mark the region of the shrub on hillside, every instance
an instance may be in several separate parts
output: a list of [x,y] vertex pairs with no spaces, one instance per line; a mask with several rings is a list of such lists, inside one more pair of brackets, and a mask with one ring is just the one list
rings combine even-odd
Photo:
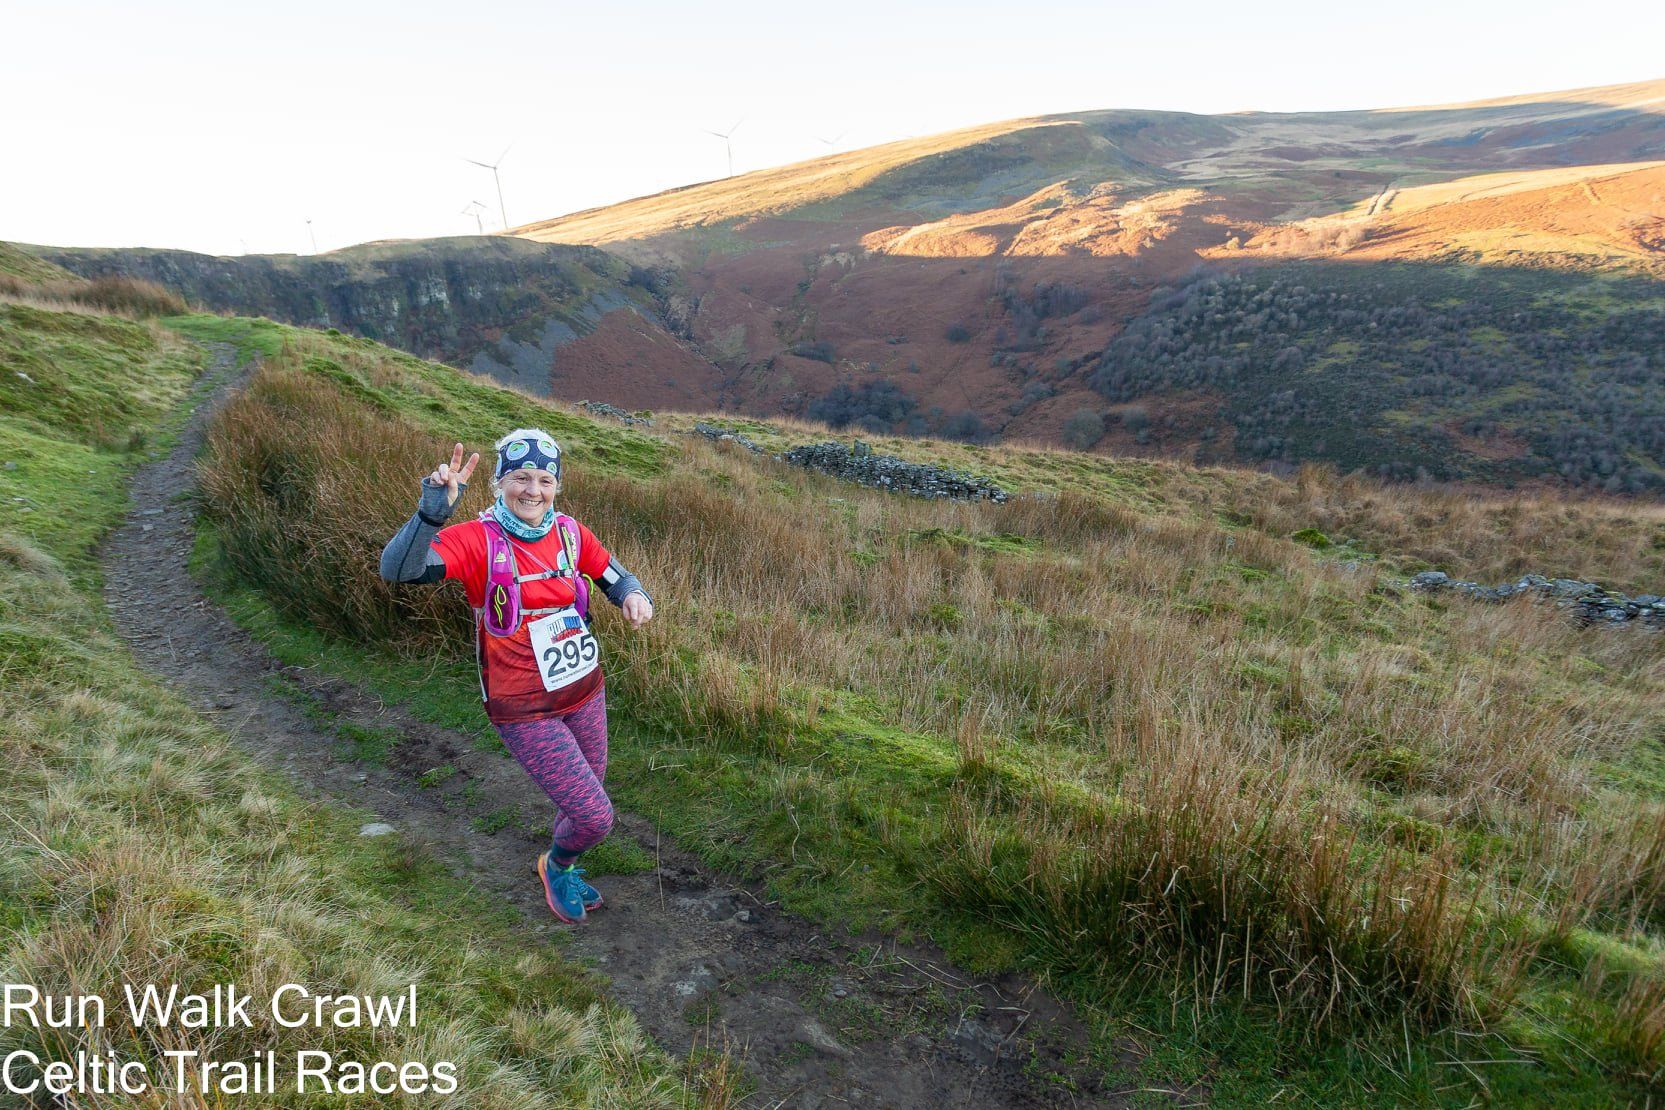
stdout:
[[836,351],[831,342],[824,340],[809,342],[801,342],[793,344],[789,349],[791,354],[801,357],[831,364],[836,361]]
[[143,318],[148,317],[183,314],[188,311],[188,304],[179,294],[155,282],[125,277],[103,277],[94,279],[74,295],[74,299],[82,303]]
[[915,411],[918,403],[891,381],[884,379],[869,379],[854,389],[846,383],[838,383],[826,394],[810,403],[806,412],[810,419],[821,421],[836,429],[855,423],[870,431],[880,432],[893,430]]
[[[1620,494],[1665,488],[1665,322],[1656,287],[1648,283],[1613,283],[1592,294],[1583,279],[1492,272],[1475,274],[1432,266],[1352,268],[1310,266],[1219,277],[1202,274],[1152,297],[1150,308],[1105,347],[1091,383],[1112,401],[1191,389],[1225,396],[1240,458],[1294,463],[1319,457],[1395,480],[1551,477]],[[1452,441],[1451,427],[1491,443],[1473,449]]]
[[948,341],[954,343],[965,343],[971,338],[971,330],[963,323],[956,322],[951,324],[945,329],[944,338]]
[[[225,409],[212,430],[199,471],[209,515],[219,531],[225,555],[241,578],[264,583],[277,603],[291,615],[335,635],[410,650],[467,642],[473,625],[466,609],[436,590],[400,588],[381,582],[375,571],[382,546],[411,512],[419,476],[433,468],[442,447],[408,422],[364,403],[347,389],[303,368],[303,358],[291,350],[273,359]],[[487,483],[475,483],[455,516],[461,520],[488,502]],[[389,491],[410,491],[407,497],[389,496]]]
[[941,434],[949,438],[974,443],[981,443],[990,438],[992,434],[980,415],[967,408],[948,417],[941,426]]
[[1020,415],[1036,404],[1056,395],[1056,389],[1049,383],[1037,379],[1027,383],[1019,399],[1008,406],[1008,413],[1013,416]]
[[1101,415],[1095,410],[1079,408],[1066,421],[1062,430],[1062,435],[1066,444],[1080,450],[1086,450],[1096,444],[1104,435],[1104,423]]
[[997,277],[997,289],[1009,321],[997,331],[996,346],[1015,351],[1032,351],[1043,343],[1047,335],[1046,320],[1071,316],[1087,305],[1089,294],[1085,288],[1066,282],[1041,282],[1034,285],[1027,296],[1022,293],[1009,268],[1003,265]]

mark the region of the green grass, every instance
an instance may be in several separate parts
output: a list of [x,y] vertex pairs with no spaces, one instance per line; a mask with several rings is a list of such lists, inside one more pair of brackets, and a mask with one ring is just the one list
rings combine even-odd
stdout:
[[[513,426],[540,426],[556,435],[575,470],[586,467],[637,477],[649,477],[662,471],[666,452],[663,441],[628,428],[601,424],[545,401],[505,389],[488,379],[399,353],[369,340],[306,331],[260,321],[258,345],[268,355],[284,341],[309,343],[304,362],[307,370],[333,383],[377,411],[402,415],[440,442],[463,441],[468,448],[489,455],[494,439]],[[390,374],[378,368],[390,356],[396,371]],[[220,328],[242,323],[234,319]]]
[[175,412],[201,369],[199,349],[151,325],[92,313],[47,311],[24,305],[0,303],[0,530],[53,550],[79,586],[94,583],[98,574],[90,548],[122,510],[125,477],[137,460],[166,447],[179,420]]
[[30,283],[73,280],[73,275],[63,268],[39,258],[9,243],[0,242],[0,275],[7,275]]
[[[146,456],[131,438],[88,444],[90,430],[119,424],[151,443],[165,442],[183,415],[178,409],[203,361],[194,348],[136,323],[0,305],[7,357],[49,362],[52,396],[13,391],[0,422],[9,449],[28,448],[28,465],[4,471],[7,493],[55,509],[56,525],[31,531],[9,518],[0,546],[0,674],[8,694],[0,705],[0,748],[9,768],[0,785],[7,830],[0,834],[0,959],[7,981],[118,997],[121,982],[175,984],[188,991],[230,980],[259,997],[283,981],[301,982],[320,993],[394,993],[415,981],[421,1018],[416,1028],[387,1031],[232,1029],[205,1046],[214,1058],[231,1059],[271,1047],[283,1060],[300,1048],[329,1048],[344,1058],[455,1061],[467,1105],[517,1107],[621,1097],[643,1105],[682,1105],[699,1099],[703,1067],[681,1068],[647,1042],[627,1015],[608,1005],[598,982],[542,939],[532,943],[518,913],[485,901],[422,851],[396,837],[367,841],[356,834],[367,814],[305,800],[283,779],[260,769],[227,736],[138,669],[113,632],[96,592],[93,545],[125,512],[124,479]],[[26,1048],[57,1059],[94,1046],[156,1063],[176,1041],[116,1020],[101,1034],[0,1030],[0,1051]],[[339,1100],[313,1095],[289,1105],[340,1105]]]
[[235,348],[238,358],[245,361],[251,357],[276,355],[281,348],[286,331],[283,326],[264,318],[192,314],[165,318],[159,322],[182,335],[199,342],[217,342],[230,344]]

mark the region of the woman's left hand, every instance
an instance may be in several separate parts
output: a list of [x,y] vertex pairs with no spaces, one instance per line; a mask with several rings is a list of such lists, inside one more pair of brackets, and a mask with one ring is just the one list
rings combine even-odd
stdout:
[[625,598],[621,606],[622,615],[630,622],[632,628],[639,628],[653,618],[653,606],[645,594],[637,592],[631,594]]

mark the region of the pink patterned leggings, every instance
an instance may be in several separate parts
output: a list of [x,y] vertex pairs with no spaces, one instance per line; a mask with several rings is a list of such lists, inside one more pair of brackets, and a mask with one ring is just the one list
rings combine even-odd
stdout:
[[580,708],[565,716],[495,725],[510,752],[558,808],[553,830],[552,864],[563,867],[606,837],[613,824],[613,807],[603,787],[607,757],[607,720],[604,687]]

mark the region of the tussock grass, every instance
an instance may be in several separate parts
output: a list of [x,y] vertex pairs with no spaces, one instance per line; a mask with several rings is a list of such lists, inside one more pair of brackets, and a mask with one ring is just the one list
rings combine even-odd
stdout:
[[111,276],[88,279],[30,280],[19,275],[0,273],[0,299],[58,309],[88,310],[135,319],[180,315],[190,310],[188,304],[179,294],[157,283],[131,277]]
[[[1659,943],[1658,809],[1623,786],[1644,778],[1665,716],[1665,656],[1659,636],[1576,627],[1547,606],[1455,606],[1403,592],[1386,557],[1351,565],[1288,537],[1296,513],[1334,500],[1353,536],[1405,532],[1444,495],[1360,485],[1314,470],[1281,487],[1267,475],[1172,474],[1157,468],[1134,496],[1113,462],[1078,474],[1074,488],[997,505],[924,502],[863,491],[699,440],[686,440],[648,471],[592,455],[570,473],[563,501],[651,585],[660,617],[638,635],[607,635],[614,715],[656,737],[642,788],[671,824],[694,829],[717,856],[766,869],[781,881],[841,892],[840,915],[893,922],[985,921],[971,933],[990,963],[1021,962],[1102,994],[1132,981],[1195,1006],[1268,1005],[1294,1040],[1376,1028],[1530,1027],[1558,975],[1554,949],[1590,934],[1644,952]],[[375,555],[414,503],[415,481],[455,437],[488,442],[469,378],[405,404],[417,373],[391,354],[345,381],[331,369],[340,345],[299,337],[223,415],[202,465],[208,507],[234,577],[259,586],[296,623],[372,651],[449,659],[467,689],[469,620],[453,590],[393,589],[378,581]],[[1595,559],[1641,568],[1636,526],[1594,507],[1574,522]],[[1528,527],[1550,548],[1553,528],[1522,523],[1531,499],[1473,515],[1474,559],[1496,558]],[[985,473],[1036,467],[1029,453],[979,450]],[[1618,1004],[1609,997],[1579,1019],[1614,1030]],[[485,504],[484,487],[469,491],[458,518]]]
[[[877,451],[982,473],[1008,488],[1070,498],[1090,489],[1102,512],[1115,507],[1143,515],[1157,509],[1230,526],[1240,543],[1259,536],[1285,538],[1310,527],[1348,545],[1333,552],[1337,557],[1372,559],[1402,573],[1431,568],[1487,582],[1500,582],[1527,572],[1591,579],[1627,592],[1658,592],[1665,577],[1665,507],[1651,502],[1545,488],[1508,493],[1494,488],[1388,483],[1360,473],[1343,474],[1329,463],[1307,462],[1289,479],[1249,469],[1190,466],[1170,460],[1089,455],[1041,444],[1009,444],[997,447],[861,434]],[[773,452],[806,440],[852,440],[852,433],[792,418],[738,419],[726,414],[663,414],[660,424],[685,431],[701,420],[736,428]]]

